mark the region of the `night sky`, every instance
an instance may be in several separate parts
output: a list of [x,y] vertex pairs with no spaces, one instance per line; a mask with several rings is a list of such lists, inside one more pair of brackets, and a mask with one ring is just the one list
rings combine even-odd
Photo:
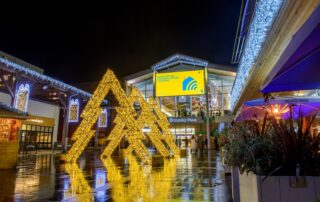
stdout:
[[104,5],[83,5],[82,9],[60,5],[48,5],[41,9],[34,7],[14,12],[10,9],[2,9],[0,15],[2,24],[0,34],[0,50],[17,57],[44,69],[46,74],[69,83],[92,81],[100,80],[107,67],[112,67],[116,74],[121,77],[149,68],[153,64],[177,52],[205,59],[218,64],[230,65],[231,56],[236,28],[239,15],[241,0],[195,0],[189,3],[181,1],[149,1],[144,2],[138,1],[113,1]]

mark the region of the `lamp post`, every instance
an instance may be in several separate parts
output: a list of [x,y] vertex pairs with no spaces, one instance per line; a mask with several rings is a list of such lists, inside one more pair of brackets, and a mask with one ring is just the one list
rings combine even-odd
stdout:
[[209,103],[208,86],[208,70],[206,65],[205,70],[205,86],[206,102],[206,125],[207,141],[207,148],[209,151],[211,147],[210,146],[210,130],[209,113]]
[[68,124],[69,120],[69,104],[72,98],[78,94],[73,94],[75,95],[70,95],[67,100],[68,100],[67,105],[64,104],[64,116],[65,114],[64,121],[62,135],[62,146],[64,151],[67,151],[68,149],[67,144],[68,146],[68,136],[69,122]]

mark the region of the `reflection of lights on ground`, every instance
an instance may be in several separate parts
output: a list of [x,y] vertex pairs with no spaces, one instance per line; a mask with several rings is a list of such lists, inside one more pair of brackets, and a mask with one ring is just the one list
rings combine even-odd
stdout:
[[69,164],[65,164],[65,170],[68,174],[70,179],[70,186],[69,188],[65,190],[65,199],[67,199],[71,197],[75,197],[77,200],[82,201],[92,201],[92,190],[85,178],[82,171],[76,163],[71,163]]
[[95,190],[97,194],[98,197],[102,197],[105,196],[105,192],[104,188],[106,185],[106,172],[103,170],[98,169],[97,171],[96,169],[95,178]]
[[101,187],[105,186],[106,182],[106,176],[105,171],[101,170],[97,170],[97,172],[95,174],[95,189],[97,189]]
[[[200,155],[196,154],[190,155],[176,159],[166,159],[163,166],[143,166],[133,155],[125,155],[114,159],[108,158],[103,160],[103,167],[97,158],[101,153],[90,153],[80,159],[86,159],[86,163],[82,170],[79,163],[64,169],[62,164],[60,168],[55,169],[54,161],[49,165],[47,161],[32,159],[25,159],[23,166],[18,166],[17,172],[12,171],[12,186],[5,184],[6,190],[0,188],[0,202],[3,196],[18,201],[63,201],[106,201],[110,200],[115,201],[185,201],[188,199],[195,201],[229,201],[231,197],[225,182],[224,175],[219,175],[222,170],[220,160],[212,153],[209,155],[204,152],[200,152]],[[15,189],[13,183],[17,183]]]
[[127,180],[121,173],[120,169],[114,162],[111,158],[102,159],[107,171],[107,178],[109,183],[112,188],[111,192],[113,200],[118,201],[162,201],[169,198],[169,195],[173,177],[175,176],[176,168],[176,159],[165,160],[163,169],[158,172],[153,171],[150,165],[141,166],[134,156],[127,154],[126,157],[129,165],[129,183],[125,183]]
[[28,159],[28,161],[34,161],[35,163],[33,168],[33,172],[34,170],[36,172],[32,174],[26,174],[24,173],[25,171],[23,167],[19,168],[17,177],[15,183],[15,194],[24,194],[29,195],[32,193],[36,193],[39,191],[40,179],[40,174],[42,169],[46,169],[50,167],[51,165],[51,156],[49,155],[39,155],[32,159]]
[[27,176],[21,175],[19,174],[15,182],[15,194],[28,194],[37,192],[39,188],[39,184],[40,178],[39,180],[39,175],[30,175],[32,176],[25,175]]

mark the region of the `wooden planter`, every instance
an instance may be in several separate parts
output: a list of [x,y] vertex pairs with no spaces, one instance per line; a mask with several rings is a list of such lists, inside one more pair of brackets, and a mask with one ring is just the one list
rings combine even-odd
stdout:
[[264,176],[258,176],[254,174],[248,173],[250,174],[243,173],[245,174],[239,174],[240,201],[243,202],[294,202],[311,202],[316,201],[320,199],[320,176],[315,177],[311,176],[299,177],[298,179],[294,176],[270,176],[262,182]]
[[17,141],[14,141],[10,142],[0,142],[0,169],[11,169],[15,168],[17,164],[17,160],[19,148],[19,144]]

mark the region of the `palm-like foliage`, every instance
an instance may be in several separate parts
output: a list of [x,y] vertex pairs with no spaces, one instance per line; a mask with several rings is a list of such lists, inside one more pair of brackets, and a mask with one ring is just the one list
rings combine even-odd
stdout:
[[241,173],[246,172],[252,172],[256,174],[263,175],[271,172],[278,167],[281,161],[280,150],[274,145],[271,137],[263,135],[261,135],[256,123],[254,122],[245,122],[247,123],[235,124],[229,131],[229,135],[227,144],[225,146],[226,150],[225,151],[226,161],[230,166],[238,167]]
[[320,153],[319,149],[320,141],[320,134],[313,136],[310,132],[311,126],[316,116],[310,117],[309,119],[303,118],[301,112],[299,118],[296,123],[291,117],[288,121],[278,120],[272,116],[266,116],[266,118],[261,125],[254,121],[233,124],[229,131],[227,144],[225,146],[225,152],[226,160],[229,165],[239,167],[240,172],[252,172],[259,175],[295,175],[297,166],[298,164],[301,170],[300,174],[305,175],[320,176]]
[[300,174],[304,175],[319,176],[320,174],[320,152],[319,148],[320,142],[320,134],[312,135],[310,130],[313,122],[314,122],[316,115],[313,116],[306,119],[303,118],[301,112],[299,118],[296,123],[297,125],[295,130],[294,127],[294,122],[292,118],[289,119],[287,123],[282,120],[277,121],[273,116],[270,120],[273,129],[272,133],[273,132],[276,137],[274,141],[275,145],[280,148],[282,156],[282,164],[279,169],[278,174],[285,175],[295,175],[297,164],[302,169]]

